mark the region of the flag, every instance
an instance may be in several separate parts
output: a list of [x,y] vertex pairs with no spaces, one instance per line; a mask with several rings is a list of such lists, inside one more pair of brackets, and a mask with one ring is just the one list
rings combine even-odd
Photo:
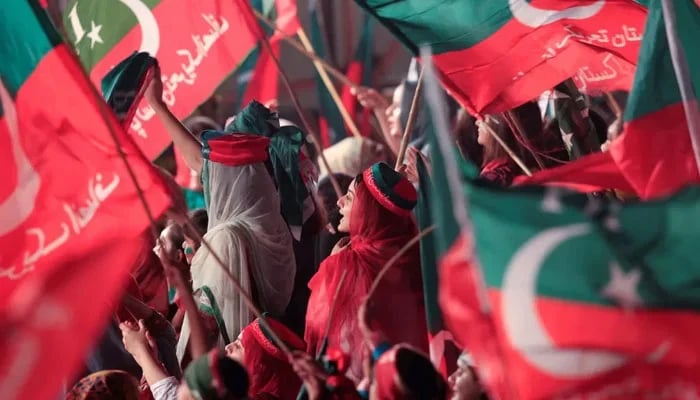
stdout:
[[80,65],[60,38],[38,2],[24,0],[6,0],[0,8],[0,37],[13,39],[0,41],[2,110],[0,118],[0,165],[7,178],[0,181],[0,293],[0,383],[0,399],[50,399],[56,396],[64,379],[72,377],[84,355],[97,338],[142,248],[141,238],[149,223],[121,155],[128,161],[152,213],[157,218],[169,204],[166,189],[157,172],[144,157],[88,80]]
[[[248,57],[246,65],[252,67],[245,84],[245,90],[241,92],[242,96],[239,107],[254,100],[265,104],[278,99],[279,77],[278,68],[267,51],[258,43],[256,48]],[[256,22],[268,38],[272,50],[276,58],[280,60],[280,40],[284,35],[295,36],[300,26],[297,17],[297,11],[296,0],[252,0],[249,5],[276,23],[276,27],[282,31],[275,31],[260,23]]]
[[[491,315],[496,331],[491,340],[497,342],[502,358],[476,358],[476,365],[494,371],[504,367],[510,389],[515,392],[508,398],[527,399],[577,399],[613,391],[622,399],[637,399],[656,393],[674,393],[668,398],[686,398],[700,395],[700,345],[691,333],[700,327],[700,294],[695,283],[700,275],[700,264],[694,247],[700,237],[693,221],[700,216],[700,187],[691,187],[671,198],[649,203],[620,204],[552,188],[501,189],[470,182],[466,191],[474,234],[473,243],[478,263],[482,268],[492,307]],[[440,283],[447,286],[459,284],[471,277],[461,277],[454,269]],[[470,308],[468,294],[451,300],[454,309]],[[459,326],[460,337],[470,336],[469,329],[479,329],[472,324]],[[455,249],[463,258],[467,257],[464,245]],[[464,343],[469,349],[480,346],[479,342]],[[452,310],[445,308],[445,312],[463,319]],[[455,286],[445,292],[458,294]],[[504,388],[495,388],[498,393],[507,392]]]
[[397,2],[389,2],[382,0],[355,0],[359,5],[373,15],[417,56],[419,45],[429,45],[435,55],[435,62],[447,90],[472,114],[485,114],[505,111],[538,97],[544,91],[573,76],[584,91],[599,90],[630,89],[637,58],[646,11],[644,7],[632,0],[602,1],[578,0],[452,0],[448,1],[428,0],[408,0]]
[[[438,252],[434,235],[425,235],[420,242],[420,251],[424,298],[427,321],[430,357],[432,362],[446,379],[455,370],[460,351],[455,344],[452,334],[445,326],[438,302]],[[434,196],[440,195],[432,183],[422,158],[417,157],[417,167],[419,176],[418,199],[416,210],[416,214],[419,230],[423,231],[434,223],[432,215],[431,199],[442,200]]]
[[[73,0],[66,7],[63,21],[69,39],[79,55],[81,62],[96,86],[110,69],[135,51],[146,52],[159,60],[164,87],[164,100],[176,117],[183,119],[212,94],[217,87],[244,59],[256,44],[256,38],[247,28],[234,2],[221,0],[167,0],[131,1],[114,0],[88,1]],[[149,159],[155,159],[167,146],[171,140],[164,128],[157,119],[154,112],[146,103],[142,102],[132,122],[130,131],[141,149]]]
[[[367,14],[363,23],[360,39],[353,58],[348,65],[346,72],[346,76],[350,81],[362,86],[373,87],[372,73],[373,69],[374,20]],[[364,136],[369,136],[371,133],[371,110],[363,108],[361,114],[358,113],[359,105],[349,86],[344,86],[341,96],[343,103],[349,114],[356,121],[360,133]]]
[[[634,87],[630,94],[624,116],[625,124],[623,134],[611,144],[608,152],[604,154],[595,154],[557,168],[538,172],[528,179],[522,179],[526,183],[538,183],[557,182],[613,188],[635,193],[645,199],[660,197],[674,192],[689,182],[697,182],[699,178],[696,161],[694,157],[680,93],[673,67],[660,5],[656,2],[650,7],[644,42],[639,57],[639,63],[636,71]],[[679,41],[685,49],[690,71],[696,70],[700,65],[700,51],[693,44],[695,27],[700,26],[700,9],[688,1],[681,1],[676,3]],[[700,76],[696,73],[691,77],[695,93],[700,92]]]
[[[347,136],[346,130],[342,116],[339,110],[319,73],[317,71],[315,76],[319,108],[319,128],[322,144],[324,148],[331,146]],[[310,23],[310,38],[314,51],[319,58],[327,59],[327,54],[326,47],[323,35],[320,12],[317,0],[314,0],[309,3]]]

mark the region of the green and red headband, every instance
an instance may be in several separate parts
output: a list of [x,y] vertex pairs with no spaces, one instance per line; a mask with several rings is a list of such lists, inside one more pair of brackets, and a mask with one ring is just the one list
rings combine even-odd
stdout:
[[[271,334],[260,323],[259,319],[256,319],[250,326],[246,328],[249,332],[266,352],[276,358],[283,361],[287,359],[283,351],[273,342]],[[279,338],[292,350],[305,350],[307,343],[283,324],[266,316],[265,321]]]
[[385,208],[394,213],[400,215],[409,215],[416,204],[417,200],[417,192],[411,183],[404,177],[385,163],[381,162],[375,164],[363,172],[363,180],[369,190],[370,194]]

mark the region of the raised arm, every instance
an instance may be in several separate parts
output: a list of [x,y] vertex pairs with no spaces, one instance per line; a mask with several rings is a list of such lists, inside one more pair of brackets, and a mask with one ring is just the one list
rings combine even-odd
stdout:
[[173,141],[175,146],[181,153],[188,167],[198,173],[201,173],[203,162],[201,151],[201,144],[192,134],[172,113],[163,100],[163,86],[160,78],[161,74],[159,67],[156,67],[155,78],[147,87],[144,96],[151,106]]

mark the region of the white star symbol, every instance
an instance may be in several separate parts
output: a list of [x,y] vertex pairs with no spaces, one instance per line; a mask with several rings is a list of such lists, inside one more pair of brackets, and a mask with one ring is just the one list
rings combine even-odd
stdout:
[[102,28],[102,25],[95,25],[95,21],[91,21],[91,29],[87,36],[90,39],[91,43],[90,42],[91,49],[94,48],[95,43],[100,43],[102,45],[103,41],[100,35],[100,32]]
[[635,268],[627,272],[623,271],[617,262],[611,262],[609,266],[610,268],[610,280],[601,292],[603,296],[612,300],[624,308],[628,309],[641,306],[643,302],[637,290],[641,277],[641,273],[639,269]]
[[556,187],[548,187],[545,192],[545,195],[542,201],[541,206],[542,211],[549,213],[556,214],[562,213],[563,209],[563,205],[561,202],[561,190]]

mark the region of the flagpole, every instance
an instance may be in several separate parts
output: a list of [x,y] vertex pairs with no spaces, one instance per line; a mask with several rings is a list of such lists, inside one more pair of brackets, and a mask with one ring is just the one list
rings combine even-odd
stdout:
[[686,56],[677,34],[676,16],[675,5],[672,0],[661,0],[666,33],[668,41],[670,53],[680,92],[690,136],[692,147],[699,173],[700,171],[700,115],[698,112],[698,103],[695,97]]
[[263,23],[280,34],[280,37],[298,51],[313,61],[321,64],[326,71],[332,75],[342,83],[353,88],[357,88],[359,86],[347,78],[344,73],[338,70],[327,62],[322,58],[313,53],[308,51],[299,43],[295,39],[288,35],[282,30],[276,26],[274,22],[270,20],[258,11],[256,9],[252,9],[254,15]]
[[[238,0],[241,11],[243,11],[250,28],[259,39],[278,69],[281,78],[296,110],[307,134],[307,138],[316,149],[327,171],[330,180],[338,198],[341,198],[344,194],[325,156],[310,124],[304,114],[299,100],[290,82],[288,77],[283,69],[279,60],[272,49],[267,37],[255,18],[255,14],[260,14],[244,0]],[[247,10],[251,11],[252,15],[246,15]],[[321,59],[313,55],[314,59]]]
[[418,110],[418,105],[421,97],[423,77],[423,69],[421,69],[420,75],[419,75],[411,105],[407,121],[400,144],[400,146],[395,165],[395,170],[398,170],[403,163],[405,155],[414,125],[417,118]]
[[[338,109],[346,125],[351,132],[353,136],[357,137],[361,136],[360,132],[352,118],[342,102],[341,98],[326,71],[321,63],[314,59],[313,63],[317,71]],[[310,54],[315,54],[313,47],[303,28],[301,26],[297,32],[297,35],[304,46]]]

